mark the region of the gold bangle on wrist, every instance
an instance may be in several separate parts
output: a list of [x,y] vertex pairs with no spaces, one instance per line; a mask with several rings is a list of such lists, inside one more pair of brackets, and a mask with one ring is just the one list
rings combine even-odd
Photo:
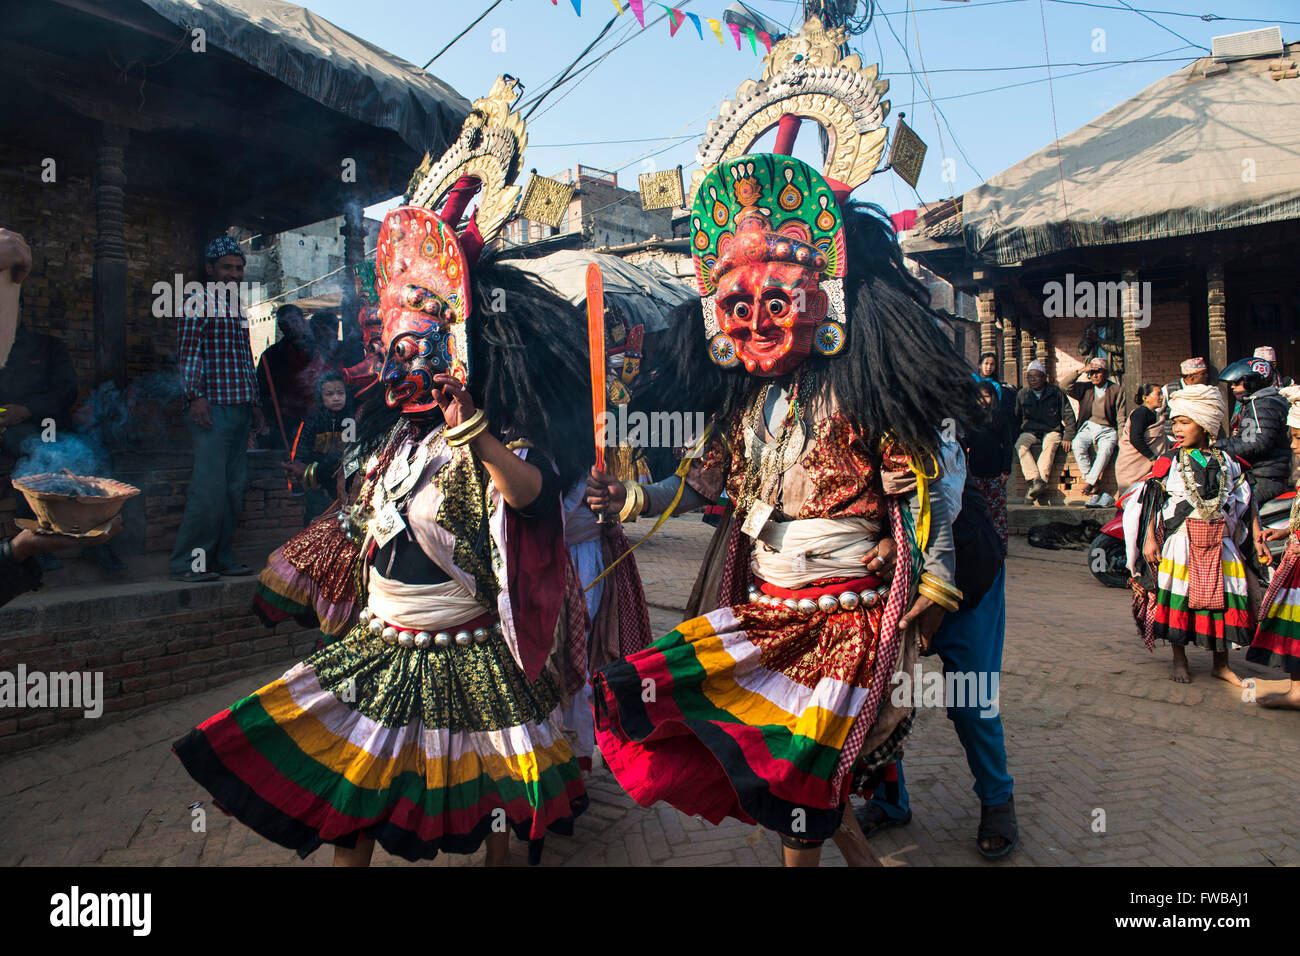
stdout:
[[468,444],[488,429],[488,423],[481,410],[479,410],[465,422],[447,432],[447,440],[450,447],[460,447]]
[[639,483],[632,480],[625,480],[623,484],[626,494],[624,504],[618,516],[620,522],[634,521],[639,514],[644,510],[645,494]]
[[958,608],[963,595],[960,590],[942,581],[926,571],[921,576],[918,592],[949,612],[955,612]]
[[315,471],[317,463],[313,462],[304,470],[303,481],[304,487],[308,489],[314,489],[318,487],[315,477]]
[[446,436],[449,442],[460,439],[467,433],[477,428],[484,420],[484,414],[482,409],[477,409],[468,419],[458,425],[454,426],[448,427],[446,431]]

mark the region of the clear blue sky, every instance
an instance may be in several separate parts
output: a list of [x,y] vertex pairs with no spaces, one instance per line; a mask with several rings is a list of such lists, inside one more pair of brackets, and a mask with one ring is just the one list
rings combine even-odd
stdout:
[[[881,75],[890,80],[890,128],[901,111],[929,148],[916,194],[892,172],[881,173],[854,195],[896,210],[966,191],[1054,140],[1053,119],[1063,136],[1204,53],[1181,40],[1209,47],[1211,37],[1279,24],[1286,42],[1300,37],[1300,9],[1298,0],[1127,0],[1132,6],[1158,12],[1143,14],[1124,9],[1124,0],[1090,0],[1096,6],[1050,0],[879,0],[880,13],[868,32],[851,40],[866,62],[881,63]],[[688,185],[699,137],[721,101],[762,67],[746,41],[739,52],[724,24],[722,47],[705,26],[702,42],[688,20],[671,39],[662,7],[647,1],[644,31],[629,11],[622,14],[595,54],[628,39],[596,68],[552,94],[530,120],[525,166],[552,175],[580,163],[620,172],[620,184],[634,189],[638,172],[683,164]],[[583,0],[580,18],[568,0],[505,0],[428,69],[471,100],[486,93],[498,73],[509,73],[524,80],[527,97],[543,89],[599,32],[616,10],[612,0]],[[304,5],[340,26],[420,66],[485,9],[492,0],[308,0]],[[777,21],[797,27],[803,4],[797,0],[751,0],[750,5]],[[685,0],[678,8],[718,20],[731,0]],[[806,128],[796,151],[807,159],[816,140]],[[1204,13],[1265,21],[1200,20]],[[1107,61],[1166,59],[1162,62],[1108,66]],[[945,157],[952,159],[953,182],[943,179]],[[926,85],[946,119],[937,116],[926,96]],[[1065,64],[1053,69],[1049,95],[1046,63]]]

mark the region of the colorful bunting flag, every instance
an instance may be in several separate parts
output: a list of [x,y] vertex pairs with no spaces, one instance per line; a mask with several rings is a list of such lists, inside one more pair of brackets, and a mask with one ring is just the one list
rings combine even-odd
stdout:
[[664,4],[658,4],[663,7],[670,21],[670,38],[675,35],[684,20],[684,13],[680,10],[671,8]]
[[[758,56],[757,42],[761,41],[766,51],[770,54],[773,44],[773,35],[748,26],[742,27],[735,23],[727,23],[738,50],[743,50],[741,39],[742,32],[748,37],[752,52]],[[662,7],[669,22],[669,37],[675,36],[686,18],[690,18],[700,40],[704,39],[703,27],[700,16],[655,0],[658,6]],[[618,16],[630,8],[641,27],[645,27],[644,0],[626,0],[626,6],[618,0],[612,0]],[[720,21],[712,18],[704,18],[719,44],[725,46]],[[581,0],[570,0],[576,15],[581,16]],[[558,0],[551,0],[552,4],[558,6]]]

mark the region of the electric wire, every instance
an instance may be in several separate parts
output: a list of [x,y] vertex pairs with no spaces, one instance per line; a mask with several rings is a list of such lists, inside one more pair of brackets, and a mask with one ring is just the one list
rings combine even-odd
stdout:
[[422,69],[427,70],[429,66],[476,26],[480,22],[494,9],[499,6],[502,0],[494,0],[473,22],[454,37],[447,44],[425,63]]

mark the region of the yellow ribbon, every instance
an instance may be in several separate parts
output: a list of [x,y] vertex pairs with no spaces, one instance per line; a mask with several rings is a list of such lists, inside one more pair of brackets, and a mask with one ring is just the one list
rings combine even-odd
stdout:
[[918,546],[923,552],[928,545],[930,530],[930,498],[927,483],[938,478],[940,472],[937,460],[932,454],[930,458],[934,468],[934,474],[927,474],[927,470],[914,458],[909,458],[909,466],[917,480],[917,491],[919,511],[916,527]]

